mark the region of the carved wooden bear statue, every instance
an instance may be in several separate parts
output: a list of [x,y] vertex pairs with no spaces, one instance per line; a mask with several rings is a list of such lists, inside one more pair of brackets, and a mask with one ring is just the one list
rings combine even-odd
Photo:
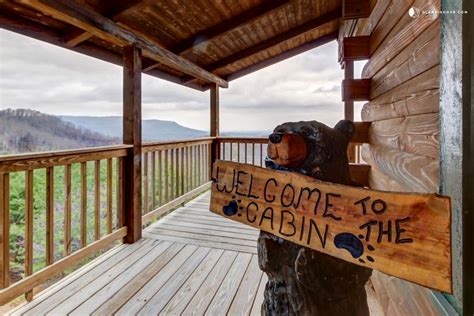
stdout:
[[[371,270],[284,240],[271,234],[261,231],[258,241],[259,266],[268,276],[262,308],[262,314],[267,315],[368,315],[369,313],[364,286],[371,274]],[[333,129],[317,121],[287,123],[277,126],[269,137],[268,156],[266,163],[267,168],[297,172],[325,181],[342,184],[351,184],[347,154],[347,146],[354,132],[354,124],[350,121],[342,120]]]

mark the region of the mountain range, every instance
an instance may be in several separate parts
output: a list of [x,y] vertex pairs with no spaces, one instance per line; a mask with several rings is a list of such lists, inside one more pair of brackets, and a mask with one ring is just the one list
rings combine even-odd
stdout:
[[[58,116],[46,114],[30,109],[8,109],[0,111],[0,154],[31,152],[103,146],[122,143],[122,117],[116,116],[99,117],[95,116]],[[142,121],[142,136],[144,142],[152,141],[179,140],[196,138],[209,136],[208,132],[183,126],[173,121],[151,119]],[[247,137],[252,136],[263,136],[268,135],[269,131],[256,131],[254,132],[230,132],[221,134],[225,136]]]

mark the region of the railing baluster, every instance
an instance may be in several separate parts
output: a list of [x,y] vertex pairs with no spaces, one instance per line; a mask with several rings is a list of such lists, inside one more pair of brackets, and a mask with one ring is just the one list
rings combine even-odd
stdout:
[[244,150],[245,159],[244,161],[245,165],[247,162],[247,158],[248,152],[247,143],[244,143],[244,147],[245,145]]
[[196,188],[197,186],[198,180],[198,149],[196,145],[194,147],[194,177],[193,175],[194,180],[194,184],[193,188]]
[[112,190],[112,159],[110,158],[108,159],[107,160],[107,234],[110,234],[112,231],[112,226],[113,210],[112,205],[113,201]]
[[239,142],[237,142],[237,162],[240,163],[241,157],[241,143]]
[[234,143],[230,142],[230,159],[228,160],[233,161],[233,144]]
[[[24,242],[25,252],[25,276],[29,276],[33,274],[33,170],[27,170],[25,173],[25,238]],[[25,293],[25,297],[27,301],[31,301],[33,297],[33,292],[31,290]]]
[[224,142],[221,143],[222,149],[222,160],[226,160],[226,143]]
[[116,200],[117,204],[116,211],[117,223],[116,228],[119,228],[123,226],[123,218],[122,201],[123,197],[121,193],[122,191],[123,171],[122,166],[123,162],[123,158],[119,157],[118,156],[116,163],[117,163],[116,167],[117,177],[117,183]]
[[151,182],[152,186],[152,208],[153,210],[156,209],[156,152],[151,152],[152,173],[152,178]]
[[181,180],[181,189],[180,189],[182,194],[185,194],[185,186],[184,179],[185,175],[184,170],[184,155],[185,149],[183,146],[180,151],[181,153],[180,163],[180,167],[181,171],[180,170]]
[[201,183],[201,177],[202,173],[201,166],[202,168],[201,161],[202,163],[201,150],[201,145],[199,145],[197,146],[198,156],[198,164],[197,173],[198,171],[197,178],[197,185],[195,186],[199,186]]
[[170,182],[171,196],[171,200],[174,200],[175,196],[175,177],[174,158],[174,153],[175,151],[173,147],[170,151],[170,165],[171,163],[170,169],[171,177]]
[[261,142],[260,147],[260,166],[263,167],[263,145]]
[[2,238],[0,240],[0,249],[1,253],[0,268],[0,288],[7,288],[10,283],[9,271],[10,261],[9,249],[10,233],[10,177],[8,173],[0,174],[0,233],[2,234]]
[[193,167],[194,162],[193,157],[194,159],[194,146],[190,146],[189,151],[190,149],[190,171],[189,175],[190,179],[190,189],[192,190],[194,188],[193,183],[194,183],[193,179],[194,165]]
[[176,183],[175,192],[176,190],[175,198],[179,197],[180,195],[180,169],[179,160],[180,152],[179,148],[176,148],[175,162],[176,172]]
[[81,214],[80,218],[81,222],[80,236],[81,242],[81,247],[85,247],[87,244],[87,188],[87,163],[82,161],[81,166],[80,176],[81,178]]
[[148,153],[144,153],[143,156],[144,154],[143,167],[144,165],[143,172],[144,172],[143,177],[144,186],[143,193],[143,199],[144,201],[143,206],[143,210],[142,214],[146,214],[148,211],[148,164]]
[[65,201],[64,216],[64,257],[68,256],[71,252],[71,202],[72,204],[71,195],[71,170],[72,168],[70,164],[65,166],[65,177],[66,181],[65,185],[66,193]]
[[[210,144],[206,144],[206,154],[207,152],[206,161],[206,169],[207,181],[211,181],[210,180],[212,176],[211,171],[211,162],[210,160],[212,156],[211,150],[215,150],[212,144],[212,143]],[[219,150],[220,150],[220,145],[218,146]],[[216,158],[218,158],[217,156]]]
[[255,143],[252,143],[252,165],[255,165]]
[[168,160],[169,160],[168,156],[169,156],[168,150],[165,150],[165,159],[164,163],[165,179],[165,201],[166,203],[169,202],[169,167]]
[[95,162],[94,183],[95,202],[94,209],[94,225],[95,229],[94,234],[94,239],[99,241],[100,237],[100,160],[96,160]]
[[163,181],[162,176],[163,178],[162,157],[162,151],[158,151],[158,176],[159,184],[158,182],[159,188],[159,197],[158,195],[159,201],[159,206],[163,205]]
[[49,166],[46,170],[46,250],[45,259],[46,265],[51,265],[54,261],[54,168]]
[[190,146],[186,146],[186,192],[189,192],[190,188],[189,183],[190,178],[190,174],[189,170],[190,166],[189,147]]

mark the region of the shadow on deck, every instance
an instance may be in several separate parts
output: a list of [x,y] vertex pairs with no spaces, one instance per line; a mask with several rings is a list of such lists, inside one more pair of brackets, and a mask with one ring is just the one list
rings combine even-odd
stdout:
[[208,211],[210,194],[206,193],[158,221],[144,230],[143,238],[135,244],[128,245],[124,244],[114,248],[46,290],[31,302],[13,311],[12,315],[40,315],[44,314],[65,315],[95,315],[172,314],[199,315],[204,314],[259,315],[266,277],[258,268],[256,249],[257,230],[218,216]]

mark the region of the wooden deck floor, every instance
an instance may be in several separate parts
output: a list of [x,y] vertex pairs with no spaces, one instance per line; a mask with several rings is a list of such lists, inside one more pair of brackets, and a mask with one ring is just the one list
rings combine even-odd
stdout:
[[207,314],[212,315],[259,315],[266,277],[258,268],[256,249],[257,230],[212,214],[208,210],[210,194],[206,193],[152,225],[145,230],[143,239],[133,245],[120,245],[43,292],[31,302],[13,312],[14,315],[108,315],[112,314],[121,315],[174,315],[178,314],[191,315]]

